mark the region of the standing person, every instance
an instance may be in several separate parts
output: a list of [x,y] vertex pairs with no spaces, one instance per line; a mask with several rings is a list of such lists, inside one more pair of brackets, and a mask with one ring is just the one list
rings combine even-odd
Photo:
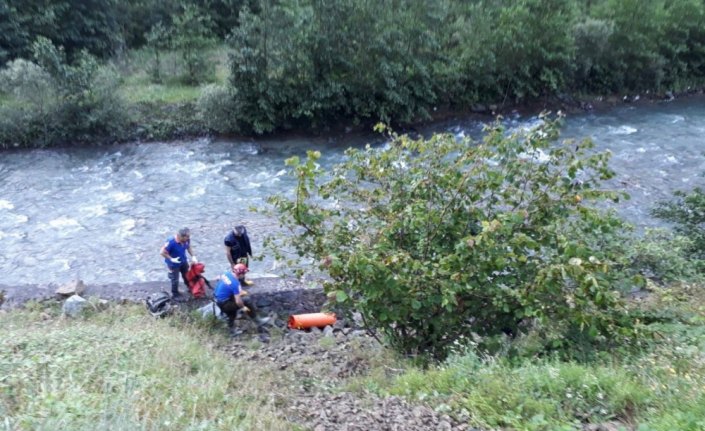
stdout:
[[[226,256],[231,266],[241,262],[244,266],[249,267],[249,260],[252,255],[252,250],[246,227],[242,225],[238,225],[233,227],[231,231],[226,236],[224,240]],[[253,284],[253,282],[245,279],[244,272],[239,280],[242,285],[249,286]]]
[[258,328],[268,323],[270,319],[269,317],[261,318],[257,317],[255,305],[249,298],[242,298],[247,293],[240,286],[238,279],[247,271],[247,267],[241,263],[232,265],[232,270],[226,272],[218,278],[218,281],[214,291],[214,298],[218,306],[223,313],[227,315],[228,321],[228,326],[231,336],[239,335],[242,332],[234,328],[234,323],[238,310],[242,309],[247,315],[251,319],[257,324]]
[[190,242],[190,228],[183,228],[178,231],[176,235],[168,238],[166,243],[162,247],[159,254],[163,257],[169,272],[168,276],[171,282],[171,292],[172,296],[175,300],[180,301],[182,297],[178,289],[179,279],[179,273],[188,287],[186,276],[189,269],[189,265],[186,253],[188,251],[192,258],[192,261],[197,261],[196,257],[193,252]]

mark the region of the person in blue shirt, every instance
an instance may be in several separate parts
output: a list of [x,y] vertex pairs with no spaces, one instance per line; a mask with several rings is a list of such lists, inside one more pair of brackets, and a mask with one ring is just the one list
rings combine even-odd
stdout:
[[177,301],[181,301],[182,297],[178,289],[179,281],[179,273],[187,286],[186,276],[189,268],[189,264],[186,253],[187,251],[191,256],[193,262],[197,261],[192,249],[190,241],[190,230],[187,228],[183,228],[178,231],[176,235],[168,238],[166,242],[162,247],[159,254],[163,257],[169,272],[168,276],[171,282],[171,288],[172,298]]
[[238,278],[247,272],[247,267],[241,263],[232,265],[232,270],[226,272],[218,278],[217,284],[214,290],[214,298],[221,311],[227,316],[228,322],[228,327],[232,336],[238,335],[242,332],[234,328],[234,322],[238,312],[240,309],[260,327],[268,323],[270,319],[269,317],[261,318],[257,317],[257,311],[253,302],[246,296],[247,292],[242,290]]

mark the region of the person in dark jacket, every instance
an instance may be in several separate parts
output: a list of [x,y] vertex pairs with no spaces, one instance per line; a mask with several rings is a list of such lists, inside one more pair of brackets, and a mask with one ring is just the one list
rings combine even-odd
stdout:
[[[224,242],[226,255],[231,267],[236,264],[241,263],[249,268],[249,260],[252,256],[252,250],[246,227],[242,225],[238,225],[233,227],[231,231],[225,237]],[[246,280],[243,272],[242,275],[238,277],[239,281],[242,285],[248,286],[253,284],[250,280]]]
[[232,265],[232,270],[226,272],[219,278],[214,291],[214,298],[219,308],[228,317],[228,325],[231,336],[237,336],[242,332],[233,326],[238,312],[240,309],[260,328],[271,320],[269,317],[258,317],[254,302],[249,299],[247,292],[241,289],[238,279],[242,275],[248,270],[244,264],[240,263]]

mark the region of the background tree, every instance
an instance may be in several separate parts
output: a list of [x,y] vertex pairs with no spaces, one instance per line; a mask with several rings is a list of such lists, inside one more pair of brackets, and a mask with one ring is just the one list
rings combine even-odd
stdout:
[[181,11],[181,6],[182,0],[123,0],[119,2],[117,15],[119,18],[120,28],[125,44],[128,48],[139,48],[148,43],[147,36],[152,28],[159,23],[168,28],[171,26],[173,17]]
[[246,6],[251,10],[258,11],[258,1],[254,0],[195,0],[194,4],[200,8],[204,13],[210,17],[214,25],[214,35],[220,39],[225,40],[239,24],[238,16],[240,11]]
[[162,66],[161,55],[164,50],[171,46],[170,39],[170,31],[160,22],[156,23],[146,35],[147,46],[154,55],[152,64],[149,68],[149,72],[153,82],[158,83],[162,83],[162,77],[161,72]]
[[172,46],[180,52],[186,69],[185,81],[189,84],[197,84],[203,82],[212,76],[214,69],[213,65],[207,61],[206,49],[213,45],[212,23],[209,17],[203,13],[193,4],[185,3],[181,14],[174,17],[171,38]]

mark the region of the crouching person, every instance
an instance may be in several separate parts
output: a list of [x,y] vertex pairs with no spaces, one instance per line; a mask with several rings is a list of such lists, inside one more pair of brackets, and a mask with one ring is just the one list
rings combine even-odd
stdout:
[[234,323],[238,310],[242,309],[244,313],[260,327],[268,323],[270,319],[269,317],[261,318],[257,316],[257,311],[253,302],[249,297],[243,298],[248,293],[242,289],[238,280],[247,271],[247,267],[242,264],[236,264],[232,266],[232,270],[226,272],[219,277],[214,293],[216,303],[223,313],[227,315],[228,321],[228,326],[231,336],[239,335],[241,332],[234,327]]

